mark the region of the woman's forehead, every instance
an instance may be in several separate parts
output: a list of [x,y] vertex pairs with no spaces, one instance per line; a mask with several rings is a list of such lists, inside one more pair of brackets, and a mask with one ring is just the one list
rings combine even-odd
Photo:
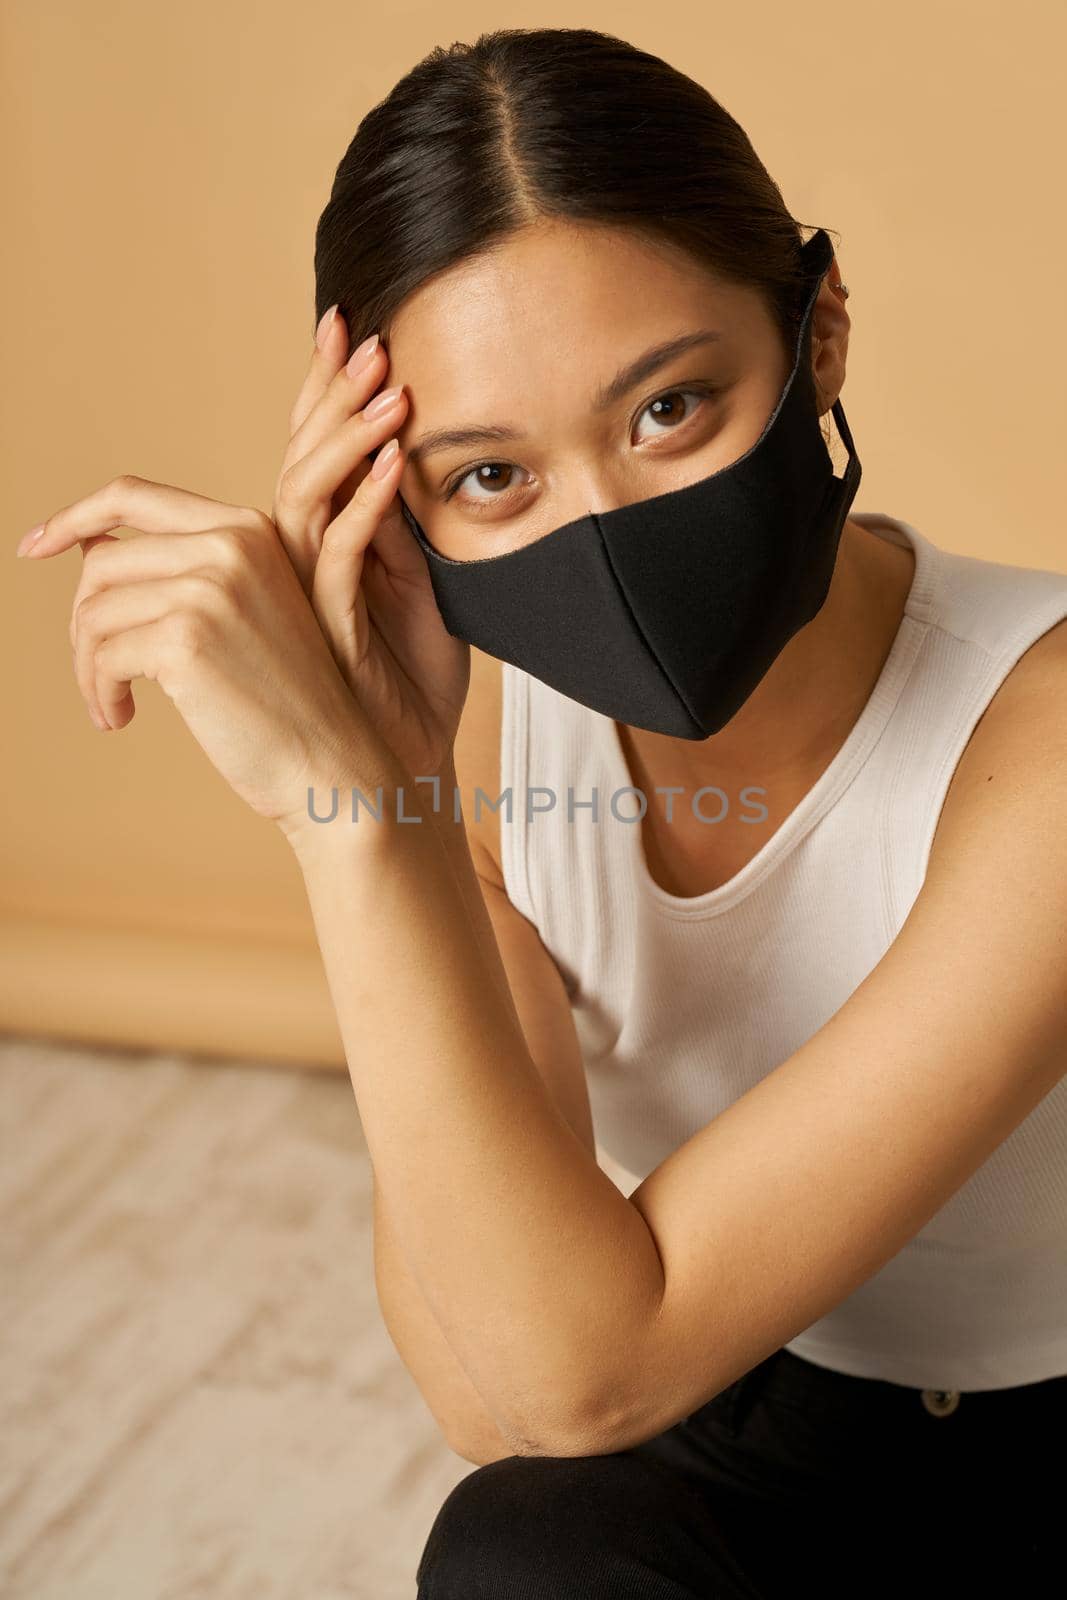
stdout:
[[590,380],[607,381],[621,363],[647,347],[695,329],[713,328],[726,348],[751,339],[770,324],[756,292],[723,280],[678,250],[636,237],[624,230],[563,224],[525,229],[494,244],[493,248],[440,272],[412,293],[399,308],[384,339],[391,358],[390,381],[431,386],[469,394],[474,379],[511,392],[535,370],[547,379],[582,371]]

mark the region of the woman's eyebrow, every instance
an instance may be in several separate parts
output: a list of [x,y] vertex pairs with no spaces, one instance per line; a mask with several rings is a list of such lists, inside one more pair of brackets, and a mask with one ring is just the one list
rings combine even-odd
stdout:
[[[660,343],[651,347],[621,369],[607,385],[598,390],[594,400],[594,410],[603,411],[620,399],[633,387],[682,354],[695,347],[721,339],[724,335],[718,330],[700,329]],[[441,450],[504,441],[515,441],[526,437],[521,430],[506,424],[488,424],[459,428],[429,430],[421,435],[407,450],[407,461],[410,466]]]
[[594,409],[602,412],[625,395],[629,389],[653,374],[662,367],[694,347],[721,339],[723,335],[719,330],[701,329],[662,342],[650,348],[618,372],[607,386],[598,391],[594,401]]

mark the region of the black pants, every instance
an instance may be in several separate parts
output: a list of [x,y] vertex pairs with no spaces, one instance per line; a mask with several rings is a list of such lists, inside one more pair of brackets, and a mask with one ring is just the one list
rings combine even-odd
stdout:
[[679,1424],[644,1444],[617,1452],[583,1457],[512,1456],[474,1469],[448,1494],[432,1526],[418,1567],[418,1600],[774,1600],[869,1600],[873,1597],[1038,1600],[1067,1593],[1067,1551],[1062,1524],[1067,1505],[1067,1375],[1020,1387],[963,1392],[926,1391],[830,1371],[780,1349]]

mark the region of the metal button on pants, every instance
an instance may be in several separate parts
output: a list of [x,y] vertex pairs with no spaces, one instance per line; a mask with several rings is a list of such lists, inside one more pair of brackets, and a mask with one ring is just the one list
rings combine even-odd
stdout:
[[953,1390],[923,1389],[921,1395],[923,1405],[930,1414],[937,1416],[947,1416],[956,1410],[960,1402],[960,1391]]

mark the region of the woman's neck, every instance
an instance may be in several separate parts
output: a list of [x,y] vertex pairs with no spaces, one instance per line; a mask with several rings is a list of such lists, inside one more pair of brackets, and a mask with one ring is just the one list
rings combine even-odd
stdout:
[[[712,783],[734,795],[748,784],[798,799],[833,759],[871,696],[901,623],[916,564],[911,549],[896,546],[847,519],[843,529],[827,600],[816,616],[791,639],[751,696],[723,729],[703,741],[683,740],[619,724],[632,780],[650,799],[657,785],[683,785],[686,794]],[[770,801],[772,812],[783,809]]]

